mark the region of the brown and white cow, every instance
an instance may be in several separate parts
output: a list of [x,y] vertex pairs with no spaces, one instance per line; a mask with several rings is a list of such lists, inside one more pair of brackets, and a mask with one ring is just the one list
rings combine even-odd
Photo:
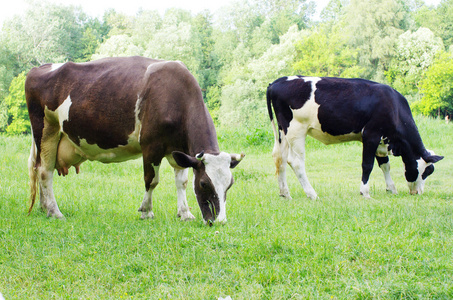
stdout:
[[47,215],[59,218],[63,217],[56,202],[52,186],[53,175],[55,168],[60,175],[67,175],[69,167],[74,166],[78,173],[80,164],[88,159],[106,163],[121,162],[143,156],[144,178],[146,191],[140,208],[141,218],[153,218],[152,203],[152,193],[159,181],[159,167],[164,156],[174,169],[177,192],[177,213],[181,220],[194,219],[186,201],[186,190],[189,166],[194,169],[194,190],[205,222],[226,221],[226,192],[234,182],[230,169],[235,167],[244,156],[220,152],[213,122],[203,101],[200,88],[195,78],[181,62],[155,60],[141,57],[123,58],[110,58],[84,63],[47,64],[31,70],[27,76],[25,87],[26,97],[33,134],[33,139],[29,161],[29,168],[31,195],[31,212],[39,182],[41,207],[47,211]]
[[[383,172],[388,190],[396,194],[396,189],[389,172],[390,168],[388,155],[401,156],[405,166],[405,175],[411,194],[423,193],[425,180],[434,170],[434,163],[444,158],[426,149],[419,134],[407,101],[403,96],[389,86],[361,79],[346,79],[340,78],[291,76],[277,79],[267,88],[267,103],[269,115],[273,125],[275,138],[273,155],[277,170],[281,196],[291,198],[286,180],[286,163],[290,164],[308,197],[316,200],[317,194],[309,182],[305,170],[305,139],[308,134],[325,144],[340,143],[350,141],[359,141],[363,142],[362,165],[362,179],[360,192],[365,198],[370,198],[368,180],[373,167],[375,157]],[[278,130],[275,125],[273,111],[275,112]]]

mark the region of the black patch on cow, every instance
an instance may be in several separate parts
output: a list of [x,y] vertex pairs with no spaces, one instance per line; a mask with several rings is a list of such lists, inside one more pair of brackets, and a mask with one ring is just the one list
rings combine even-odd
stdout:
[[429,165],[425,170],[422,175],[422,179],[424,180],[430,175],[434,172],[434,165]]
[[380,167],[384,164],[389,163],[389,158],[388,156],[382,157],[376,156],[376,159],[378,163],[379,167]]
[[373,89],[368,88],[375,83],[359,79],[353,79],[347,80],[339,78],[324,78],[316,84],[315,98],[315,102],[320,105],[318,112],[318,119],[321,125],[321,129],[325,132],[333,136],[342,135],[353,133],[360,133],[370,118],[376,106],[379,101]]
[[271,84],[268,88],[267,97],[268,95],[268,107],[271,119],[272,119],[270,104],[271,102],[274,109],[279,128],[281,130],[286,134],[290,123],[293,118],[292,110],[299,109],[309,100],[312,90],[312,84],[310,80],[306,82],[300,79],[296,79],[288,81],[288,77],[282,77]]

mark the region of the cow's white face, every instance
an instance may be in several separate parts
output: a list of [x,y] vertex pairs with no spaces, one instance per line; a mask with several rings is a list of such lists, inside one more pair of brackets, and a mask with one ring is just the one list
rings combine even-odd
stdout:
[[[218,155],[206,154],[201,158],[204,164],[206,174],[212,184],[213,192],[215,194],[211,208],[212,214],[213,216],[217,216],[216,221],[221,222],[226,222],[226,191],[230,188],[234,181],[230,170],[231,156],[226,153],[222,152]],[[203,193],[202,189],[207,187],[200,186],[199,189],[194,185],[195,194]],[[217,204],[218,201],[218,210]]]
[[[442,159],[444,157],[435,155],[433,151],[427,150],[430,155],[425,158],[420,158],[415,161],[417,165],[415,170],[409,171],[406,167],[406,177],[410,191],[410,194],[414,195],[415,194],[422,194],[424,191],[424,187],[426,178],[434,172],[434,163]],[[411,180],[413,177],[414,181]]]
[[[408,181],[408,185],[410,190],[410,194],[414,195],[415,194],[422,194],[424,190],[424,187],[426,178],[429,174],[424,177],[423,175],[427,169],[429,170],[430,165],[433,169],[432,163],[427,163],[421,158],[417,160],[417,168],[418,174],[416,180],[412,182]],[[433,172],[431,171],[430,175]]]
[[245,155],[240,155],[230,154],[223,152],[216,154],[208,154],[200,153],[195,158],[181,152],[173,152],[172,155],[178,165],[185,168],[190,167],[194,168],[194,191],[205,222],[211,224],[215,221],[220,222],[226,222],[226,194],[228,190],[232,185],[234,181],[230,168],[234,168]]

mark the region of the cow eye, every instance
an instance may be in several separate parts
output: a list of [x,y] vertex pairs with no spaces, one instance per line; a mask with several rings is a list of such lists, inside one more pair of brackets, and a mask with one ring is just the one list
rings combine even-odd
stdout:
[[200,181],[200,186],[202,189],[206,189],[208,186],[208,184],[204,181]]

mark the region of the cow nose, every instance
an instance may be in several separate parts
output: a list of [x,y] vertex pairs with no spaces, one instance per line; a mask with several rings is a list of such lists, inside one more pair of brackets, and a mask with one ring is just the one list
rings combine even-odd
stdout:
[[417,188],[415,189],[410,191],[410,194],[413,195],[419,194],[419,195],[423,194],[423,188],[419,187],[421,188]]

